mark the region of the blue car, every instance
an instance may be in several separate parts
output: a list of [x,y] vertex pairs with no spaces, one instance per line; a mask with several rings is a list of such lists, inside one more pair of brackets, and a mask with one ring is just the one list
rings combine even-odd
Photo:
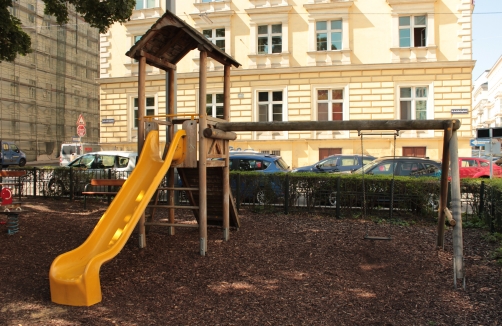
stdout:
[[[290,172],[289,165],[279,156],[260,153],[246,152],[230,152],[230,171],[240,171],[245,172],[249,171],[267,173]],[[284,192],[279,181],[275,181],[267,178],[261,179],[241,177],[241,181],[239,185],[239,193],[242,200],[254,202],[259,204],[263,204],[271,200],[272,197],[284,197]],[[235,194],[237,190],[237,178],[231,178],[231,188]]]

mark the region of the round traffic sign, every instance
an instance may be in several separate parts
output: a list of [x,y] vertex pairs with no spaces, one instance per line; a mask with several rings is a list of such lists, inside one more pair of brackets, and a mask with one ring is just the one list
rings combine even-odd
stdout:
[[77,134],[79,137],[83,137],[86,133],[86,129],[84,125],[78,125],[77,128]]

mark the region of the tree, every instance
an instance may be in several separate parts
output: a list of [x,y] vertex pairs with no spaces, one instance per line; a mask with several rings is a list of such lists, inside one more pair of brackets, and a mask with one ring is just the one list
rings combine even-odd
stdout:
[[[43,0],[45,4],[44,14],[55,16],[59,25],[65,24],[69,21],[68,14],[69,6],[73,6],[75,10],[89,25],[98,29],[100,33],[105,33],[112,24],[116,22],[123,23],[129,20],[136,2],[136,0]],[[9,13],[9,7],[12,7],[12,0],[0,0],[0,62],[4,60],[9,61],[14,61],[17,55],[25,55],[31,52],[31,38],[22,28],[20,20]]]

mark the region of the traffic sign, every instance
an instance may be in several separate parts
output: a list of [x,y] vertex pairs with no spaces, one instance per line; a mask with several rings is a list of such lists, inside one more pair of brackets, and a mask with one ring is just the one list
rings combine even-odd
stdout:
[[484,140],[478,139],[471,139],[470,142],[470,146],[487,146],[485,145],[490,144],[491,140],[487,139],[482,139]]
[[77,124],[76,122],[77,125],[81,125],[85,126],[85,122],[82,114],[80,114],[77,120]]
[[86,130],[85,125],[78,125],[77,128],[77,135],[80,137],[82,137],[86,135]]

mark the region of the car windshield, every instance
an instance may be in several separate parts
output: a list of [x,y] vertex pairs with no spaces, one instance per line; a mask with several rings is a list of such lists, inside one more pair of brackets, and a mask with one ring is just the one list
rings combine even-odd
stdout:
[[275,162],[278,167],[283,170],[288,170],[289,168],[289,167],[285,161],[280,157],[275,161]]
[[377,165],[381,163],[381,161],[371,161],[362,167],[354,171],[353,173],[363,173],[363,170],[365,174],[366,173],[371,170]]

